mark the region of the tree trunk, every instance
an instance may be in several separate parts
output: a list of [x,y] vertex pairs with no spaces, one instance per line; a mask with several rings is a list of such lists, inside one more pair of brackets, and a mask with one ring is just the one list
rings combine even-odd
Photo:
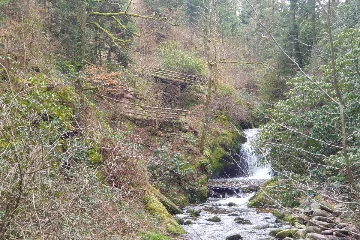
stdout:
[[347,134],[346,130],[347,128],[346,124],[345,105],[344,101],[343,96],[340,89],[339,84],[338,74],[336,69],[335,52],[334,44],[332,36],[331,21],[331,16],[330,18],[332,8],[331,7],[331,1],[328,2],[327,24],[327,28],[329,37],[331,54],[331,58],[333,85],[339,102],[338,104],[340,117],[341,127],[342,147],[343,155],[345,160],[346,168],[346,176],[356,194],[358,194],[358,191],[356,183],[351,167],[351,163],[348,154],[347,147],[348,149],[347,138]]
[[303,61],[301,52],[300,48],[299,37],[299,30],[298,25],[296,21],[296,15],[298,4],[298,0],[290,0],[290,11],[291,17],[290,22],[291,20],[290,31],[290,37],[292,48],[293,56],[300,67],[303,68]]
[[86,25],[87,19],[86,6],[86,2],[83,0],[79,0],[78,3],[78,21],[80,25],[81,31],[81,44],[80,55],[81,61],[84,61],[86,57]]

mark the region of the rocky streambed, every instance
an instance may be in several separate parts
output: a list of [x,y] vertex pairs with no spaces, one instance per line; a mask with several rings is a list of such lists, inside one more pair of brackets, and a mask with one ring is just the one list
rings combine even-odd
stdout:
[[253,208],[248,208],[246,204],[253,194],[245,194],[241,197],[238,196],[221,199],[222,198],[210,198],[206,203],[187,207],[182,214],[176,215],[188,234],[182,239],[191,240],[225,240],[252,239],[256,240],[267,239],[276,239],[268,234],[273,230],[280,229],[290,229],[290,226],[286,225],[277,221],[275,217],[270,213],[264,212],[260,212]]

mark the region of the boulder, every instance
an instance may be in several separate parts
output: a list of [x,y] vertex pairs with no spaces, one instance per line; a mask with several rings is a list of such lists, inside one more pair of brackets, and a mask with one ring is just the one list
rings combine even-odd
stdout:
[[320,233],[323,235],[333,235],[333,231],[331,230],[325,230]]
[[307,228],[307,232],[310,233],[321,233],[322,230],[320,230],[322,229],[316,226],[308,226]]
[[316,216],[312,218],[314,220],[324,222],[331,223],[335,223],[334,218],[328,217]]
[[243,218],[239,217],[238,217],[234,219],[235,222],[239,224],[253,224],[249,221],[251,220],[247,220]]
[[277,239],[283,239],[287,237],[294,238],[298,238],[298,229],[287,229],[283,230],[277,233],[275,236]]
[[333,213],[333,210],[326,206],[322,204],[320,204],[320,209],[326,211],[330,213]]
[[214,216],[211,218],[206,219],[207,221],[216,222],[220,222],[221,220],[218,216]]
[[312,216],[319,216],[326,217],[330,217],[332,214],[324,210],[319,209],[315,209],[313,212]]
[[309,223],[310,225],[315,226],[322,228],[322,230],[326,230],[330,228],[334,228],[335,226],[335,224],[333,223],[324,222],[315,220],[310,220]]
[[315,233],[309,233],[308,235],[307,233],[307,238],[311,240],[337,240],[337,237],[327,235],[323,235]]
[[240,234],[233,234],[235,235],[231,235],[227,237],[226,236],[226,240],[242,240],[243,239]]

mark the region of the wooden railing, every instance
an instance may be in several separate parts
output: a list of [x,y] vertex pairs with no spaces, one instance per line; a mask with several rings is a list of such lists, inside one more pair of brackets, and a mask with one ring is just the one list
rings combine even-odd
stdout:
[[167,108],[143,105],[130,102],[131,101],[118,100],[104,95],[100,95],[104,98],[111,102],[116,109],[119,114],[130,117],[138,119],[154,120],[167,121],[180,121],[181,118],[185,118],[189,112],[183,109]]

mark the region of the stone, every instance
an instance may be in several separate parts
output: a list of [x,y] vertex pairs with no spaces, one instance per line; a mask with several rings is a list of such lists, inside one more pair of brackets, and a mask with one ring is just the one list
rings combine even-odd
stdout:
[[282,229],[273,229],[275,230],[271,230],[269,234],[271,236],[275,237],[277,234],[278,233],[282,231]]
[[336,240],[337,238],[333,236],[325,235],[323,235],[315,233],[309,233],[308,235],[307,233],[307,238],[311,240]]
[[307,232],[306,229],[298,229],[298,236],[301,238],[305,238]]
[[320,209],[320,204],[317,202],[312,202],[310,206],[310,207],[312,210],[316,210]]
[[332,214],[324,210],[319,209],[315,209],[312,216],[319,216],[326,217],[330,217]]
[[309,223],[310,224],[313,226],[316,226],[322,228],[322,230],[325,230],[330,228],[334,228],[335,226],[335,224],[331,223],[325,222],[314,220],[310,220]]
[[350,232],[348,230],[342,229],[334,229],[335,233],[337,232],[342,234],[345,235],[350,235]]
[[341,211],[335,210],[337,211],[333,211],[332,215],[336,217],[338,217],[344,213]]
[[337,226],[337,228],[342,229],[348,227],[348,224],[344,223],[338,223]]
[[218,216],[214,216],[211,218],[206,219],[207,221],[216,222],[220,222],[221,220]]
[[334,222],[333,218],[328,217],[316,216],[312,219],[314,220],[324,222],[331,223],[335,223],[335,220]]
[[194,223],[190,220],[186,220],[184,223],[184,225],[189,225]]
[[331,230],[325,230],[320,233],[323,235],[333,235],[333,231]]
[[333,213],[333,210],[326,206],[322,204],[320,204],[320,209],[326,211],[330,213]]
[[340,238],[346,237],[346,235],[336,231],[335,233],[334,231],[334,235],[337,237],[341,237]]
[[235,222],[239,224],[253,224],[249,221],[251,220],[247,220],[243,218],[239,217],[238,217],[234,219]]
[[283,230],[279,232],[274,236],[279,239],[283,239],[287,237],[296,238],[298,237],[298,229],[287,229]]
[[312,233],[321,233],[322,230],[320,230],[322,229],[316,226],[308,226],[307,228],[307,232]]
[[227,237],[226,236],[226,240],[242,240],[243,239],[240,234],[233,234],[235,235],[231,235]]

